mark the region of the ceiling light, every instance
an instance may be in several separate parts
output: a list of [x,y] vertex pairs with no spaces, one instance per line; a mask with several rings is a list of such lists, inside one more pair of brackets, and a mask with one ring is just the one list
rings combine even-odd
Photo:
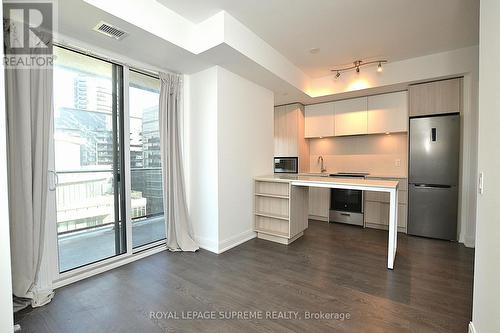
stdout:
[[319,53],[320,49],[321,48],[312,48],[308,51],[312,54],[316,54]]
[[374,64],[378,64],[377,71],[378,72],[382,72],[383,70],[382,65],[383,63],[387,63],[387,60],[383,59],[379,59],[381,60],[376,60],[364,62],[362,60],[358,60],[354,61],[352,65],[336,69],[332,69],[331,71],[336,73],[334,78],[336,78],[340,77],[341,73],[345,71],[353,70],[354,69],[358,75],[360,72],[360,67]]
[[379,72],[379,73],[383,71],[382,64],[381,62],[378,63],[377,72]]

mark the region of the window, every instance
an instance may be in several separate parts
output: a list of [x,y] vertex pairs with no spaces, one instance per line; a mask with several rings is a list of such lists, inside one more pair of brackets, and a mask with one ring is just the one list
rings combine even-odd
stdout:
[[134,248],[160,240],[165,238],[165,228],[163,198],[163,188],[160,147],[159,122],[159,79],[154,77],[130,70],[129,77],[130,148],[131,194],[131,208],[133,243]]

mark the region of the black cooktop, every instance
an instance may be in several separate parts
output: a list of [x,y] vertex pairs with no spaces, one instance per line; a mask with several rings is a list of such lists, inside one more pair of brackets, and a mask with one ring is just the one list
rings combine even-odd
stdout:
[[331,177],[364,177],[369,175],[369,173],[363,172],[338,172],[336,173],[328,175]]

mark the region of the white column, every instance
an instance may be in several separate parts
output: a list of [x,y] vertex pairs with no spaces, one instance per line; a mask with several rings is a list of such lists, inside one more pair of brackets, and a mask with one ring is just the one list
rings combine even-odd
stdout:
[[387,267],[390,269],[393,269],[397,246],[397,217],[398,199],[397,188],[390,190],[390,205],[389,228],[389,233],[388,238],[389,236],[388,247],[388,263]]

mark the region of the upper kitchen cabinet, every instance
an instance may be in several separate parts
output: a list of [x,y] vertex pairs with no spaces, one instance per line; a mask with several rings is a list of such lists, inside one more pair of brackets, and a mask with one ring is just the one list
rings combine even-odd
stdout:
[[415,116],[421,116],[452,113],[461,112],[461,96],[462,78],[451,79],[431,82],[409,86],[409,109],[410,117]]
[[323,103],[319,104],[309,105],[305,107],[305,138],[314,138],[334,136],[335,134],[335,126],[334,105],[333,101],[329,103]]
[[373,134],[393,132],[407,132],[408,128],[408,94],[405,90],[401,92],[399,92],[377,95],[368,97],[368,134]]
[[367,134],[368,128],[367,97],[363,97],[357,98],[334,102],[335,118],[335,136],[358,135],[363,134]]
[[307,172],[309,168],[309,144],[304,138],[304,105],[297,103],[275,107],[274,113],[274,157],[299,157],[299,172]]

